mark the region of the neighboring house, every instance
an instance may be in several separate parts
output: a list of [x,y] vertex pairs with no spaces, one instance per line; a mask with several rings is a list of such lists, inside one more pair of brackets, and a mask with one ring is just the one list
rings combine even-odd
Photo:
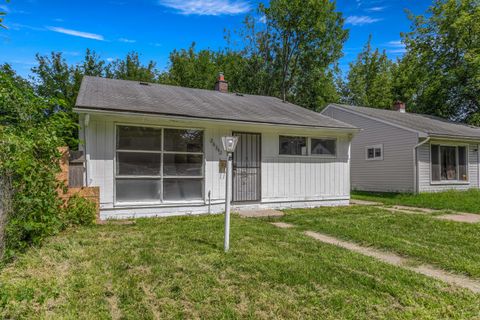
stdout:
[[282,208],[348,204],[350,196],[349,152],[352,135],[359,131],[355,127],[273,97],[259,96],[228,93],[228,85],[221,75],[214,91],[84,76],[74,111],[80,115],[80,140],[85,143],[81,146],[86,156],[86,185],[100,187],[101,219],[112,218],[222,212],[224,208],[226,155],[222,147],[221,136],[236,135],[239,139],[233,162],[233,202],[236,208]]
[[419,192],[429,192],[442,191],[448,189],[457,189],[461,190],[479,187],[479,156],[480,128],[455,123],[431,116],[409,113],[405,112],[405,103],[395,103],[394,110],[388,110],[332,104],[323,110],[323,114],[363,129],[352,139],[351,173],[352,189],[368,191]]

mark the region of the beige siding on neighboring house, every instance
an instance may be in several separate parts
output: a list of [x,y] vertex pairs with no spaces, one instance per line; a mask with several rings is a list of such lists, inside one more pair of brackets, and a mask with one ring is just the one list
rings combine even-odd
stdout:
[[[477,144],[471,144],[468,146],[469,154],[468,158],[469,162],[468,167],[468,173],[469,179],[468,183],[453,184],[449,183],[444,183],[440,184],[431,182],[431,173],[430,156],[431,144],[427,143],[418,148],[419,178],[419,192],[438,192],[452,189],[461,190],[466,190],[472,188],[479,188],[479,169],[478,146]],[[459,144],[465,144],[461,141],[458,141]],[[456,144],[450,141],[449,144]],[[435,142],[440,144],[443,142]]]
[[[352,189],[356,190],[371,191],[381,191],[414,192],[414,173],[413,148],[418,142],[418,133],[397,127],[347,111],[337,107],[330,106],[323,113],[323,114],[353,125],[363,130],[354,136],[352,141],[351,160],[351,181]],[[383,160],[366,160],[366,146],[383,145]]]

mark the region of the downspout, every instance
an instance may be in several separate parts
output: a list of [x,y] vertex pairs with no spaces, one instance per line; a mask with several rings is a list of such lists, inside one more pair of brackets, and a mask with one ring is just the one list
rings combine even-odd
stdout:
[[90,156],[88,152],[87,151],[87,137],[88,139],[87,131],[89,124],[90,119],[90,115],[86,113],[84,120],[84,131],[83,129],[84,137],[84,148],[86,165],[85,178],[85,185],[87,188],[90,184],[89,178],[90,168]]
[[413,150],[413,154],[414,174],[414,193],[417,194],[419,190],[418,181],[418,162],[417,160],[418,152],[417,152],[419,147],[426,143],[430,141],[430,137],[427,137],[426,139],[414,146]]
[[349,199],[351,199],[351,192],[352,182],[351,184],[352,179],[351,160],[351,151],[353,135],[349,133],[348,137],[349,141],[348,150],[348,168],[349,174],[348,185],[348,189]]

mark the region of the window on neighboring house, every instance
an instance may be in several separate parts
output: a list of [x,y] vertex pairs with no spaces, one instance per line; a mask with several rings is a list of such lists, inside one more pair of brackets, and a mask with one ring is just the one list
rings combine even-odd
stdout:
[[199,200],[203,199],[203,181],[204,177],[203,154],[203,130],[157,128],[151,127],[127,126],[117,126],[116,143],[116,202],[153,202]]
[[383,160],[383,145],[376,145],[374,146],[370,146],[366,147],[366,159],[369,160]]
[[332,139],[321,139],[311,138],[311,154],[314,155],[332,155],[332,156],[336,155],[336,140]]
[[467,146],[449,146],[435,145],[431,144],[431,171],[432,169],[431,177],[432,181],[468,181],[467,160]]
[[283,136],[279,136],[279,153],[282,155],[307,155],[307,137]]

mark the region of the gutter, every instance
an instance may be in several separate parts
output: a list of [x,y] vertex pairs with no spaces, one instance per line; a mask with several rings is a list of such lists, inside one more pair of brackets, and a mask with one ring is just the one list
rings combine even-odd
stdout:
[[430,134],[429,137],[431,137],[433,139],[445,140],[450,141],[459,141],[466,142],[464,141],[475,142],[480,142],[480,137],[459,136],[449,135],[436,135]]
[[351,127],[339,127],[319,126],[301,125],[278,123],[273,123],[250,121],[245,121],[226,119],[208,118],[204,118],[189,116],[180,116],[176,115],[142,112],[138,112],[115,110],[92,109],[85,107],[80,107],[78,106],[73,108],[73,111],[82,114],[116,115],[121,116],[137,116],[156,117],[175,120],[190,121],[217,122],[231,124],[231,123],[243,125],[263,125],[271,127],[281,127],[303,129],[338,131],[342,131],[348,133],[356,133],[361,131],[361,128]]
[[87,145],[88,135],[87,130],[89,130],[90,115],[86,113],[84,120],[84,131],[83,129],[84,137],[84,148],[86,165],[85,172],[85,180],[84,184],[87,188],[90,184],[89,178],[90,172],[90,155],[87,150]]
[[414,178],[414,192],[415,194],[419,193],[418,178],[418,148],[424,144],[430,141],[430,137],[427,137],[427,138],[413,147],[413,152]]

